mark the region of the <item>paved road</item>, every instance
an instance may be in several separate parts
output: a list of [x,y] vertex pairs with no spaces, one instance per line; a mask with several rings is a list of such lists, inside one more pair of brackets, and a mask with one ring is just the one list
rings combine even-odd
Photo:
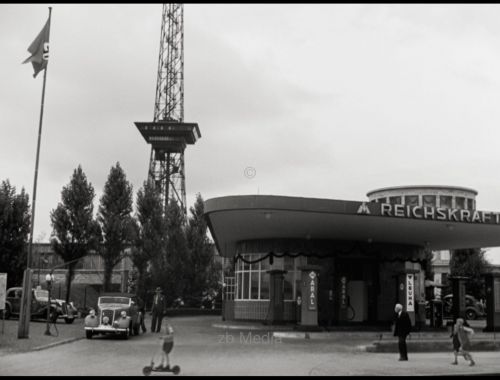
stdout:
[[[500,352],[484,352],[475,354],[477,367],[469,367],[462,358],[459,366],[451,366],[452,353],[432,353],[410,354],[410,362],[397,362],[397,354],[370,353],[357,351],[355,346],[369,343],[361,338],[328,340],[277,339],[265,331],[250,331],[226,330],[213,328],[212,324],[220,321],[220,317],[178,317],[170,320],[175,329],[175,345],[171,355],[172,364],[181,365],[181,375],[380,375],[384,374],[397,375],[461,374],[489,372],[500,372]],[[157,334],[148,333],[126,340],[99,337],[91,340],[86,339],[36,352],[12,354],[0,357],[0,375],[142,375],[142,368],[149,363],[152,355],[160,349],[160,341]]]

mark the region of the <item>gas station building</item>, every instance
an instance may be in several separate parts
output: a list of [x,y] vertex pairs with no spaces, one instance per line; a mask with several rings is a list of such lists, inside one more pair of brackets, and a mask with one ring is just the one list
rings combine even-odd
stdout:
[[[235,276],[230,295],[225,297],[223,308],[224,318],[229,320],[264,321],[271,323],[296,322],[304,327],[330,326],[356,324],[377,325],[392,321],[395,302],[403,304],[414,323],[425,302],[425,272],[430,262],[426,260],[428,251],[500,246],[500,212],[476,210],[477,191],[462,187],[440,186],[406,186],[379,189],[369,192],[367,201],[358,201],[265,195],[228,196],[209,199],[205,201],[205,214],[211,234],[222,257],[233,259]],[[492,312],[487,324],[492,325],[494,315],[500,315],[500,278],[491,274],[487,284],[487,303]]]

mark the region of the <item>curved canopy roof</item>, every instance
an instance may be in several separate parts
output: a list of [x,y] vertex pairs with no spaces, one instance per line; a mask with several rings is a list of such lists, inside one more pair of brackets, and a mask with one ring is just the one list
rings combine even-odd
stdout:
[[229,196],[209,199],[205,201],[205,214],[211,232],[221,256],[230,257],[235,256],[237,243],[241,241],[264,239],[323,239],[405,244],[426,247],[436,250],[487,247],[500,246],[500,212],[487,212],[479,211],[475,213],[465,210],[437,209],[396,205],[369,202],[263,195],[246,195],[244,196]]

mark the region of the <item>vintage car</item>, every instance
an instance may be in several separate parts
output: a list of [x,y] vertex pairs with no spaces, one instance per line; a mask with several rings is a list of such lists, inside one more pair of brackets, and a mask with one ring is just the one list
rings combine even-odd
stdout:
[[[465,295],[465,316],[467,320],[473,320],[486,317],[486,312],[484,306],[471,295]],[[453,294],[449,294],[442,297],[443,307],[443,319],[452,319]],[[430,318],[430,306],[428,302],[426,302],[426,318]]]
[[[48,290],[37,287],[36,289],[32,289],[32,297],[30,311],[32,319],[47,319]],[[49,321],[56,322],[58,318],[64,318],[66,323],[72,323],[76,316],[73,312],[73,308],[68,306],[68,304],[63,300],[57,300],[51,297],[51,304],[49,314]],[[22,287],[12,287],[7,290],[6,295],[5,318],[15,317],[19,316],[20,312],[22,293]]]
[[137,299],[135,295],[126,293],[110,293],[101,295],[98,299],[97,311],[92,309],[85,318],[84,325],[87,339],[91,339],[93,335],[102,334],[111,334],[118,335],[126,339],[133,334],[138,335],[143,318],[144,317],[140,311],[137,303]]
[[63,318],[67,324],[69,324],[73,323],[76,317],[77,317],[78,311],[76,307],[74,306],[73,302],[66,302],[65,300],[59,299],[52,299],[52,302],[56,304],[59,309],[58,318]]

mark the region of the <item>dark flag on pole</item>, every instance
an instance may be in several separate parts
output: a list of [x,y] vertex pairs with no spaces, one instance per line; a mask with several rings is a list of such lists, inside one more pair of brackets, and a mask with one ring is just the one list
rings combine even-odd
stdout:
[[[32,275],[31,262],[35,216],[35,212],[39,158],[43,116],[47,70],[49,51],[49,42],[51,11],[51,7],[49,7],[49,17],[44,27],[29,47],[28,50],[32,55],[22,63],[32,62],[34,70],[33,78],[36,77],[40,71],[44,70],[39,126],[34,178],[32,202],[32,210],[30,224],[30,235],[27,259],[27,267],[24,272],[22,297],[21,298],[19,319],[18,328],[18,338],[29,338],[29,325],[31,313],[31,292],[32,288],[31,283]],[[47,324],[49,317],[47,314]]]
[[33,77],[36,77],[40,71],[44,70],[47,66],[49,55],[49,44],[50,22],[50,17],[41,31],[35,39],[27,49],[32,55],[25,60],[23,64],[30,62],[32,63],[34,70]]

